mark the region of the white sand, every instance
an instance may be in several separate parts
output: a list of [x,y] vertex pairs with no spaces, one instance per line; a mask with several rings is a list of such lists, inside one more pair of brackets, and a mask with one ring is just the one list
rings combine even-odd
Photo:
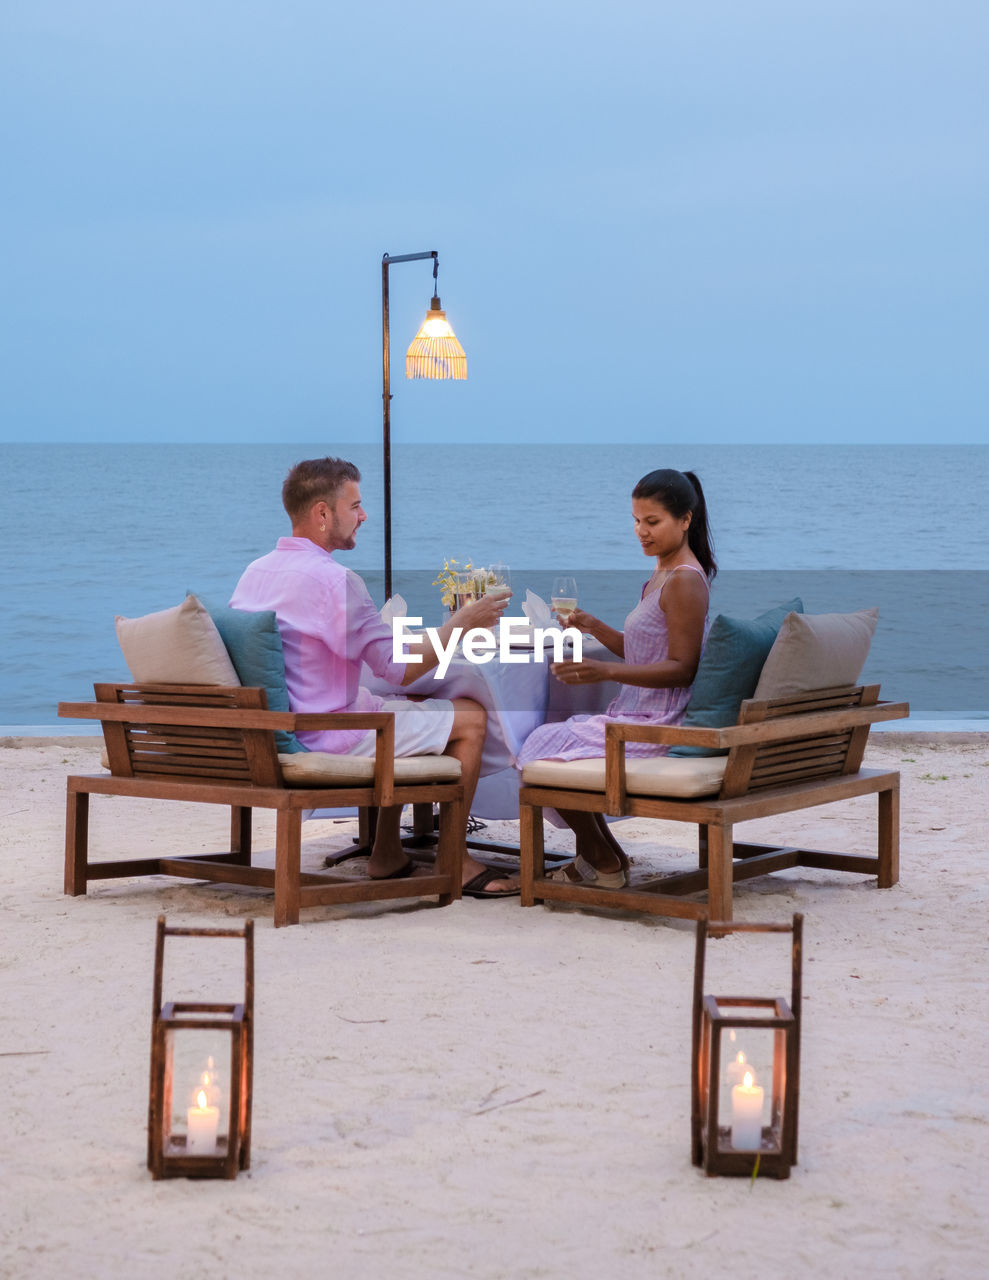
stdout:
[[[707,1179],[689,1163],[692,925],[470,900],[453,906],[308,910],[301,926],[274,931],[267,896],[165,879],[105,882],[77,900],[61,895],[64,774],[95,770],[94,747],[84,739],[0,743],[3,882],[0,969],[0,1269],[2,1277],[686,1277],[978,1277],[989,1270],[989,1043],[985,969],[989,957],[985,837],[989,736],[948,743],[884,736],[870,750],[868,763],[900,766],[904,775],[901,885],[883,892],[865,878],[799,870],[737,888],[736,918],[781,921],[805,912],[806,946],[800,1162],[789,1181]],[[253,1167],[234,1182],[152,1181],[144,1165],[154,920],[164,910],[173,924],[257,919],[256,1063]],[[93,798],[93,847],[101,853],[223,847],[224,811]],[[828,848],[872,849],[874,798],[746,827]],[[786,959],[737,938],[710,944],[715,992],[787,993]],[[619,830],[637,861],[693,838],[686,828],[634,822]],[[353,827],[316,821],[305,828],[304,858],[312,864],[348,840]],[[258,849],[270,855],[271,824],[258,819]],[[490,824],[495,838],[513,838],[513,824]]]

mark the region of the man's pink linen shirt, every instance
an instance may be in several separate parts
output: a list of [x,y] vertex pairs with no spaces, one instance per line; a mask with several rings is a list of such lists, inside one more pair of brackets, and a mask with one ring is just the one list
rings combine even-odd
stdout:
[[[306,538],[282,537],[273,551],[248,565],[230,599],[230,606],[247,612],[274,610],[282,642],[290,707],[295,712],[378,711],[384,700],[360,686],[361,664],[365,663],[378,678],[400,685],[406,664],[392,662],[392,630],[383,623],[360,576],[336,563],[331,554]],[[331,730],[298,733],[299,740],[310,749],[344,754],[366,736],[367,730]]]

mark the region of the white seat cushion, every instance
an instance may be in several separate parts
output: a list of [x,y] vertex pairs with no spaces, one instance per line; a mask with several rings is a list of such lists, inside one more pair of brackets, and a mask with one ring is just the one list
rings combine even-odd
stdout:
[[[349,785],[368,782],[373,779],[374,759],[317,752],[279,753],[278,757],[285,783],[294,786],[322,786]],[[426,755],[396,758],[394,762],[394,777],[396,782],[405,783],[425,781],[458,781],[461,775],[460,761],[447,755]],[[109,771],[109,759],[104,745],[101,751],[101,766]]]
[[[661,757],[628,758],[626,762],[626,790],[629,795],[654,796],[687,799],[716,794],[720,791],[728,756],[712,757]],[[605,787],[605,758],[590,758],[570,761],[550,760],[533,761],[523,767],[522,781],[526,785],[604,792]]]
[[[280,753],[278,757],[285,783],[292,786],[329,786],[368,783],[374,778],[374,759],[321,752],[301,752],[289,754]],[[460,761],[448,755],[423,755],[394,758],[394,778],[397,783],[458,781],[461,775]]]

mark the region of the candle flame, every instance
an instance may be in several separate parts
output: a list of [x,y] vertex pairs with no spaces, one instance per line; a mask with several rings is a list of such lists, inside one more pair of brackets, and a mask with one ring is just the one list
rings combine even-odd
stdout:
[[[754,1080],[753,1072],[747,1071],[744,1075],[743,1084],[746,1089],[752,1089]],[[200,1096],[203,1097],[202,1093]]]
[[204,1090],[201,1089],[198,1093],[197,1098],[197,1104],[200,1109],[205,1109],[207,1105],[207,1096]]
[[744,1064],[746,1060],[744,1052],[740,1051],[739,1050],[736,1060],[739,1065]]

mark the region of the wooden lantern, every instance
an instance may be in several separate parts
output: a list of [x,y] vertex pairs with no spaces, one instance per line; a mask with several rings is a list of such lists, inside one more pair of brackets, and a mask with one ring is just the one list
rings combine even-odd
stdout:
[[[795,913],[792,925],[756,924],[699,921],[697,928],[693,1012],[692,1093],[692,1159],[708,1175],[762,1175],[786,1179],[797,1160],[802,934],[803,916]],[[792,933],[792,987],[789,1005],[783,997],[715,996],[703,993],[706,937],[723,936],[731,932]]]
[[[148,1165],[154,1179],[169,1177],[236,1177],[238,1170],[249,1168],[250,1146],[253,1037],[253,921],[246,921],[243,930],[168,928],[163,915],[158,918],[155,961],[148,1132]],[[243,938],[245,945],[245,1001],[235,1004],[176,1002],[162,1003],[164,949],[166,937]]]

